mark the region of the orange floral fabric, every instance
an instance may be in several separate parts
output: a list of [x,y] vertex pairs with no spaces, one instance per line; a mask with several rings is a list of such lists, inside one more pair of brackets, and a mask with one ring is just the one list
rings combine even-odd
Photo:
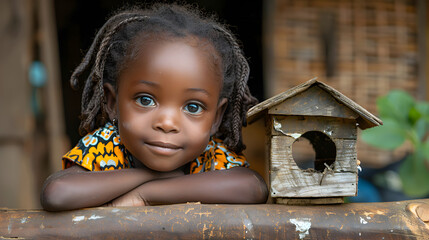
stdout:
[[115,126],[109,123],[107,123],[104,127],[96,130],[82,138],[75,147],[63,156],[63,169],[65,169],[76,164],[81,166],[90,171],[100,171],[130,168],[132,164],[131,159],[124,147],[120,142],[120,138]]
[[240,166],[248,167],[249,165],[246,160],[245,156],[241,154],[237,154],[231,151],[223,144],[222,140],[215,138],[213,138],[209,143],[204,152],[196,159],[191,163],[190,168],[190,172],[191,174],[209,171],[216,170],[222,170]]
[[[121,143],[117,128],[108,122],[104,127],[98,129],[88,134],[78,142],[76,146],[63,156],[63,170],[73,165],[79,165],[90,171],[103,171],[130,168],[134,167],[134,158],[125,148]],[[213,138],[209,143],[205,150],[198,158],[191,162],[190,167],[190,174],[198,173],[207,171],[228,169],[234,167],[241,166],[248,167],[248,163],[243,155],[229,151],[220,139]]]

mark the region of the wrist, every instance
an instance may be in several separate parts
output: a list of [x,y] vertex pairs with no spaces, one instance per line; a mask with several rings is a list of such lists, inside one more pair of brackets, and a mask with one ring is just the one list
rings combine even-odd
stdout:
[[145,205],[143,206],[151,206],[150,202],[148,198],[146,188],[146,184],[143,184],[141,185],[132,191],[133,192],[132,194],[137,198],[138,198],[141,203]]
[[126,171],[127,171],[126,174],[130,174],[130,173],[136,176],[141,182],[142,183],[156,179],[157,179],[159,174],[156,172],[147,168],[131,168],[129,169],[122,169]]

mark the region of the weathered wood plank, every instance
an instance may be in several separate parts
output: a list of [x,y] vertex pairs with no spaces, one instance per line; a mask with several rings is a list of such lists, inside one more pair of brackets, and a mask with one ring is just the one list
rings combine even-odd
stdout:
[[377,126],[382,124],[381,120],[353,101],[338,91],[324,83],[320,82],[315,78],[314,78],[300,85],[294,87],[284,92],[270,98],[258,104],[250,109],[247,114],[248,121],[250,124],[265,114],[269,109],[278,104],[288,99],[293,97],[298,94],[305,91],[313,86],[317,86],[324,90],[328,93],[339,102],[343,104],[348,107],[359,115],[357,119],[360,129],[365,129],[369,127]]
[[351,119],[355,119],[359,117],[358,114],[348,107],[339,102],[328,93],[324,90],[317,86],[313,86],[304,91],[297,94],[292,98],[286,99],[278,104],[273,106],[268,110],[268,114],[281,115],[291,115],[314,116],[323,116],[344,118]]
[[344,203],[344,197],[325,197],[321,198],[275,198],[275,200],[276,204],[297,205],[317,205],[336,204],[340,204]]
[[0,238],[63,239],[215,239],[392,239],[426,239],[429,234],[428,220],[429,198],[410,201],[375,203],[358,203],[317,206],[289,206],[277,204],[243,205],[193,204],[118,208],[94,208],[72,211],[53,213],[36,210],[16,210],[4,209],[0,210]]
[[[297,197],[303,198],[320,197],[347,196],[355,196],[357,192],[357,182],[356,184],[357,175],[352,173],[335,173],[335,175],[328,173],[322,179],[323,173],[318,173],[310,174],[305,172],[303,173],[296,171],[291,171],[291,173],[280,172],[271,175],[271,197],[286,197],[290,198]],[[299,177],[299,181],[295,180]],[[318,185],[320,181],[322,184]]]
[[364,130],[365,129],[380,125],[382,125],[382,121],[364,108],[352,100],[336,90],[328,85],[324,83],[320,82],[318,82],[319,86],[327,91],[331,93],[331,95],[335,98],[340,102],[354,110],[354,111],[360,115],[360,116],[357,120],[359,124],[359,127]]
[[299,134],[301,135],[309,131],[319,131],[324,133],[331,138],[356,139],[357,133],[356,121],[354,120],[341,118],[319,117],[305,116],[307,117],[299,116],[281,116],[275,115],[271,117],[271,135],[285,135],[285,133],[292,134]]
[[[286,170],[300,170],[293,159],[293,142],[296,140],[292,137],[284,136],[273,136],[271,143],[271,148],[270,152],[271,156],[271,171],[280,171],[283,166],[286,167]],[[333,170],[337,172],[357,172],[357,162],[356,143],[354,140],[340,139],[332,139],[335,144],[337,148],[336,159],[334,163]]]
[[301,170],[297,165],[293,159],[292,150],[292,143],[296,140],[292,137],[282,136],[273,136],[271,142],[271,148],[270,153],[271,157],[270,176],[271,185],[270,190],[272,197],[322,197],[345,196],[352,196],[356,195],[357,187],[357,172],[356,161],[355,144],[353,140],[332,139],[337,145],[337,156],[332,171],[327,169],[323,172]]
[[337,150],[337,158],[334,164],[334,171],[344,171],[355,172],[357,175],[357,158],[356,145],[356,141],[352,140],[342,139],[333,139],[334,143],[336,144]]

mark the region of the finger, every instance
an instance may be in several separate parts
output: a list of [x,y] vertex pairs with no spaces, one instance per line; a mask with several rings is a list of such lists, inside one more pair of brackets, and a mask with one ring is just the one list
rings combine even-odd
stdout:
[[101,207],[112,207],[113,206],[111,202],[107,202],[109,203],[106,203],[100,206]]

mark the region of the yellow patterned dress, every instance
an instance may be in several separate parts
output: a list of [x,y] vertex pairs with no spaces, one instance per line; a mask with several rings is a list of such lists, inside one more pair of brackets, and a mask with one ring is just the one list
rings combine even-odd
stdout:
[[[134,167],[134,158],[125,148],[121,143],[119,134],[116,127],[108,122],[104,127],[97,129],[83,137],[73,149],[63,156],[63,170],[73,165],[79,165],[88,170],[93,171],[103,171],[130,168]],[[197,158],[190,163],[190,174],[198,173],[207,171],[228,169],[240,166],[249,167],[244,155],[234,153],[227,148],[220,139],[213,138],[209,143],[203,153]]]

